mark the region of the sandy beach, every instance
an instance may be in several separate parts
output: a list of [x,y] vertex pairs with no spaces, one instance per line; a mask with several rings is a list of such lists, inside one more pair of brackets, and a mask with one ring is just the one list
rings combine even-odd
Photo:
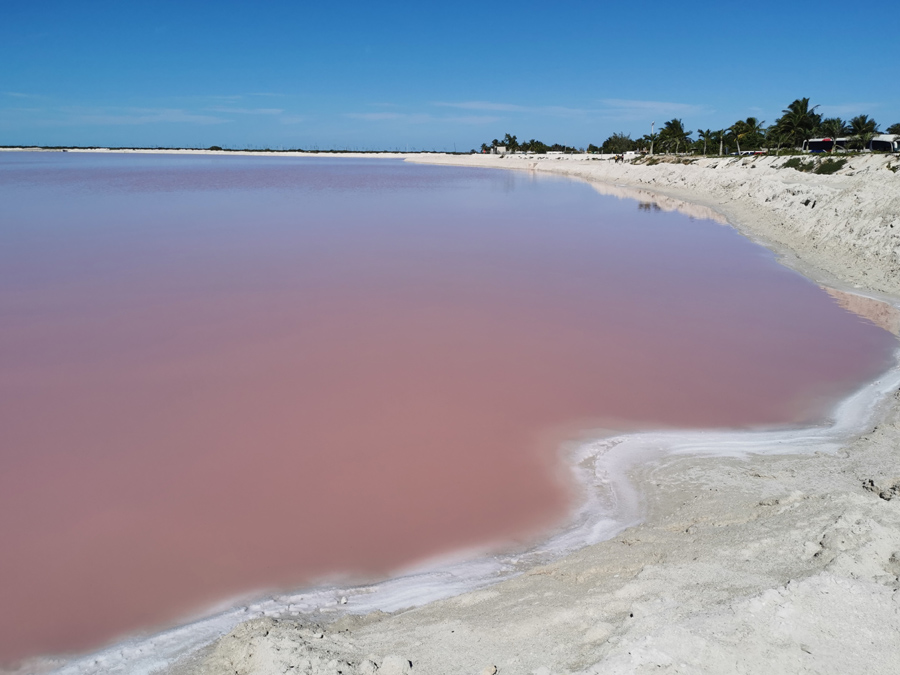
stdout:
[[[633,459],[617,465],[623,480],[609,487],[637,523],[614,536],[490,586],[405,610],[352,613],[324,611],[289,617],[255,615],[226,635],[171,662],[129,647],[66,663],[32,662],[13,672],[109,673],[152,672],[172,675],[308,673],[531,674],[612,673],[893,673],[900,658],[900,379],[895,368],[840,407],[829,426],[779,432],[696,432],[683,442],[641,433],[596,444],[591,457],[573,456],[588,471],[604,480],[625,454]],[[827,287],[843,306],[897,334],[900,323],[900,180],[896,157],[855,156],[833,176],[783,169],[787,157],[676,159],[631,163],[587,156],[403,155],[407,161],[561,174],[589,181],[599,192],[728,224],[777,253],[785,264]],[[345,605],[352,612],[356,598],[350,593]]]

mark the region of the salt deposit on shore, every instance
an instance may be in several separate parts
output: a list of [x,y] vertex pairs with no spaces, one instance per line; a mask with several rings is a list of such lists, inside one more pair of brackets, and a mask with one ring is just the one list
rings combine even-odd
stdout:
[[[630,481],[610,486],[614,508],[641,516],[643,522],[506,581],[407,610],[345,614],[328,611],[283,618],[261,616],[238,626],[227,635],[171,665],[152,655],[150,643],[67,664],[61,672],[156,672],[178,675],[217,673],[518,673],[890,673],[900,659],[900,396],[895,369],[835,412],[834,425],[788,433],[695,433],[681,447],[667,434],[668,454],[649,452],[663,441],[648,433],[594,447],[591,456],[577,456],[600,482],[614,476],[616,447],[641,441],[651,461],[618,466]],[[597,189],[703,217],[715,215],[782,254],[786,263],[837,289],[841,304],[888,327],[897,326],[896,300],[900,295],[900,174],[888,169],[898,161],[878,156],[854,158],[834,176],[816,175],[781,167],[786,158],[707,159],[632,165],[581,157],[554,157],[412,156],[414,161],[559,173],[596,181]],[[844,291],[862,292],[870,301],[840,294]],[[348,609],[358,600],[350,593]]]

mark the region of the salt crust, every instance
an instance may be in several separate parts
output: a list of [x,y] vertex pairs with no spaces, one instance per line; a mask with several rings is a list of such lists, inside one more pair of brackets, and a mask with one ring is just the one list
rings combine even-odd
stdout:
[[[265,599],[147,639],[134,639],[103,652],[64,663],[35,660],[17,671],[72,673],[166,673],[170,675],[221,673],[564,673],[895,673],[900,655],[900,379],[895,368],[843,403],[827,426],[785,431],[644,433],[605,439],[568,449],[574,471],[585,488],[585,500],[569,527],[529,553],[443,562],[383,584],[358,588],[331,588]],[[889,171],[890,157],[855,157],[836,175],[822,176],[781,168],[785,158],[666,160],[654,166],[622,164],[583,156],[557,157],[411,156],[414,161],[556,173],[591,180],[599,191],[729,223],[782,255],[785,263],[841,291],[862,291],[877,314],[895,322],[895,308],[872,302],[900,297],[900,174]]]

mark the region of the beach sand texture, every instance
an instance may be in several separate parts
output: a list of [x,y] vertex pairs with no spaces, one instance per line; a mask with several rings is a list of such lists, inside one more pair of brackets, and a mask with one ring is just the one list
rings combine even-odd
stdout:
[[[712,457],[680,452],[630,469],[630,478],[641,496],[642,522],[609,539],[496,585],[404,611],[358,615],[316,614],[294,618],[258,617],[175,664],[140,660],[142,671],[177,675],[223,673],[538,673],[894,673],[900,656],[900,398],[895,382],[886,381],[878,407],[857,412],[869,422],[865,432],[802,454],[779,454],[777,445],[730,457],[728,448],[708,450]],[[782,254],[785,263],[842,292],[863,292],[869,299],[846,296],[841,304],[895,331],[900,284],[900,174],[889,169],[890,157],[856,157],[836,176],[820,176],[779,168],[784,158],[707,159],[688,164],[665,161],[652,167],[581,158],[426,156],[415,161],[557,172],[596,181],[598,190],[697,215],[716,212],[742,232]],[[60,666],[65,673],[134,672],[124,651],[65,664],[25,663],[20,673]]]

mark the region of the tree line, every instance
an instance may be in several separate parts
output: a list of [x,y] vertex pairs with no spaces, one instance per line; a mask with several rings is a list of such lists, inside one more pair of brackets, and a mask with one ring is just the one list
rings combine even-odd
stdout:
[[489,143],[482,143],[481,148],[482,153],[492,152],[501,147],[505,147],[507,152],[526,152],[535,153],[558,152],[570,153],[583,152],[583,149],[579,149],[574,147],[556,143],[551,145],[548,145],[540,141],[533,139],[519,143],[516,135],[512,135],[508,133],[500,140],[494,139]]
[[[804,142],[817,137],[848,138],[847,149],[860,150],[866,147],[874,136],[882,132],[877,122],[867,115],[859,115],[848,120],[837,117],[825,117],[817,111],[819,105],[811,106],[809,98],[799,98],[788,105],[771,125],[766,126],[764,121],[751,117],[737,121],[729,127],[715,130],[709,129],[693,131],[687,130],[682,120],[677,118],[665,122],[659,131],[634,139],[627,133],[614,133],[599,146],[590,143],[585,151],[590,153],[619,154],[632,151],[673,153],[718,154],[766,149],[780,152],[782,148],[800,148]],[[576,152],[585,150],[559,144],[547,145],[534,139],[519,144],[515,135],[506,134],[503,139],[481,144],[482,153],[504,145],[508,152],[523,152],[544,153],[549,151]],[[900,122],[885,128],[884,133],[900,135]]]

